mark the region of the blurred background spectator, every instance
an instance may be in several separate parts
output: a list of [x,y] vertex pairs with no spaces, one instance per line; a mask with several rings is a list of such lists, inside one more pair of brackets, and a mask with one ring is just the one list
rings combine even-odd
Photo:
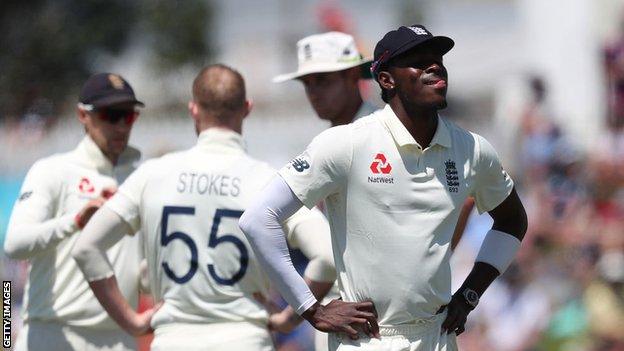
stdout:
[[[467,331],[458,339],[462,350],[624,351],[624,16],[624,4],[618,0],[440,0],[432,1],[319,0],[291,1],[287,0],[139,1],[7,1],[0,2],[0,86],[0,242],[26,170],[35,159],[69,149],[81,139],[83,132],[73,121],[78,85],[92,72],[109,71],[120,73],[134,83],[137,96],[148,104],[135,128],[131,142],[143,149],[145,158],[193,145],[195,136],[187,121],[186,104],[191,80],[202,65],[221,61],[240,70],[247,80],[249,93],[256,107],[244,124],[249,153],[279,168],[329,125],[315,117],[300,86],[271,84],[271,77],[295,67],[295,41],[307,35],[336,29],[355,35],[361,52],[370,55],[371,49],[384,32],[401,24],[423,23],[435,32],[453,37],[458,45],[444,59],[450,75],[449,106],[442,115],[487,137],[496,147],[515,182],[529,214],[529,229],[516,263],[485,294],[479,307],[470,316]],[[491,223],[488,216],[471,215],[465,235],[453,256],[454,282],[461,282],[470,269],[483,236]],[[18,313],[26,267],[20,262],[1,259],[3,280],[13,280],[13,332],[19,331]],[[280,350],[310,350],[311,328],[304,323],[294,334],[275,336]],[[370,82],[362,85],[364,95],[381,105],[378,88]]]

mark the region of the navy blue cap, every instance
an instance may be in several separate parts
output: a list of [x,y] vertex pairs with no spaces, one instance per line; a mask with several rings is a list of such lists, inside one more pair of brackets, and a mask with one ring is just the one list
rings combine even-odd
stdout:
[[455,44],[453,40],[445,36],[435,36],[422,25],[416,24],[408,27],[402,26],[385,34],[383,38],[376,44],[374,52],[374,59],[371,68],[371,72],[376,79],[381,67],[391,59],[401,54],[406,52],[415,47],[426,43],[439,50],[442,56],[451,50]]
[[86,105],[91,105],[96,109],[124,103],[133,103],[141,107],[145,107],[143,103],[136,99],[133,89],[126,80],[119,75],[111,73],[100,73],[91,76],[83,85],[79,95],[79,102]]

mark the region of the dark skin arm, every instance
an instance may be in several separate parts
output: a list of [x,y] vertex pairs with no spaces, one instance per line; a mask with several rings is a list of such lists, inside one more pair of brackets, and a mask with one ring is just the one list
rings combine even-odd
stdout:
[[[468,305],[459,293],[466,288],[473,289],[480,297],[490,285],[500,274],[497,269],[489,264],[482,262],[476,262],[470,273],[462,285],[455,294],[448,305],[442,307],[439,312],[442,312],[446,307],[448,314],[442,325],[442,332],[461,334],[464,330],[464,326],[472,307]],[[527,229],[527,218],[525,210],[514,188],[509,196],[498,206],[489,213],[494,221],[492,229],[504,232],[522,240]]]

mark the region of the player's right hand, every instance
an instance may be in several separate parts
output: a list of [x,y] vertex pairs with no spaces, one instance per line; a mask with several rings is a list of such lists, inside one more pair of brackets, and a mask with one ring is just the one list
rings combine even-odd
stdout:
[[153,331],[151,327],[151,322],[152,318],[155,313],[163,305],[162,301],[152,307],[140,313],[135,313],[129,326],[126,327],[126,331],[130,334],[134,336],[139,336],[147,334]]
[[116,188],[105,188],[102,192],[98,198],[90,200],[78,213],[75,218],[75,223],[79,229],[83,229],[93,215],[104,203],[107,200],[116,192]]
[[373,302],[369,301],[359,302],[345,302],[341,300],[334,300],[324,306],[317,303],[312,307],[304,312],[302,316],[307,320],[317,329],[324,332],[337,332],[344,333],[354,340],[358,339],[358,330],[363,332],[370,337],[380,338],[377,320],[377,314]]

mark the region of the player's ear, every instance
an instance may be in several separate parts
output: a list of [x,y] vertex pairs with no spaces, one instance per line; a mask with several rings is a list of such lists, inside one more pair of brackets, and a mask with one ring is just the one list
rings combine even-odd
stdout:
[[390,73],[391,72],[385,71],[381,71],[378,76],[378,81],[380,86],[385,89],[388,90],[392,90],[395,88],[395,84],[394,79]]
[[78,107],[76,111],[77,111],[77,117],[80,123],[84,125],[86,125],[88,119],[88,115],[86,111],[83,109]]
[[194,120],[197,119],[198,113],[198,105],[192,100],[188,102],[188,109],[190,114]]
[[249,99],[247,99],[246,101],[245,99],[244,114],[243,118],[244,118],[249,115],[253,107],[253,100]]

